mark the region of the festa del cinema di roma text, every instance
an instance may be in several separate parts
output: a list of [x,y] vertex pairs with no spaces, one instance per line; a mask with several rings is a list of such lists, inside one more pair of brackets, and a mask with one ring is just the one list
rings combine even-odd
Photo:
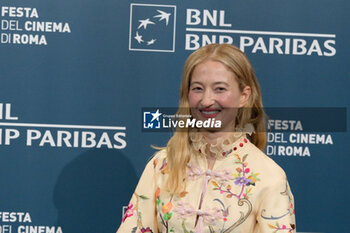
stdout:
[[[32,224],[32,218],[29,212],[7,212],[4,211],[0,212],[0,222],[3,224],[0,224],[0,233],[63,233],[62,228],[61,226],[45,226],[29,225],[27,224]],[[17,223],[22,224],[26,224],[24,225],[17,225]]]
[[[271,130],[272,132],[267,132],[267,139],[266,154],[270,156],[272,155],[285,156],[293,156],[310,157],[311,155],[309,147],[311,145],[315,145],[319,144],[324,145],[333,145],[333,140],[331,134],[319,133],[303,133],[303,128],[302,124],[300,120],[289,120],[269,119],[267,123],[268,125],[268,130]],[[280,131],[278,132],[273,132],[274,131]]]
[[[43,33],[72,33],[68,22],[63,22],[39,21],[38,22],[39,16],[38,12],[36,8],[6,6],[2,6],[0,10],[1,10],[1,22],[0,26],[2,32],[0,38],[0,42],[4,44],[22,44],[47,45],[48,43],[46,37]],[[24,22],[21,20],[22,18],[29,19]]]

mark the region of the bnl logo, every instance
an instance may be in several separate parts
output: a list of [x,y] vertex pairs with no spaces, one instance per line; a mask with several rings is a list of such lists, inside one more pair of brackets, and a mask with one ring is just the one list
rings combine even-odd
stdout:
[[143,4],[132,3],[130,6],[130,18],[129,41],[129,50],[143,51],[164,52],[175,52],[175,39],[176,17],[176,5],[165,5]]
[[143,112],[143,125],[144,129],[159,129],[161,126],[161,117],[162,113],[159,112],[159,110],[158,108],[156,112]]

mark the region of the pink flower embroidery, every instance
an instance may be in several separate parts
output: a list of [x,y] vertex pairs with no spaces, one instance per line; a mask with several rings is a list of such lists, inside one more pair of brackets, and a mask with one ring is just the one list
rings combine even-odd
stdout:
[[146,227],[148,228],[142,228],[140,229],[142,233],[144,233],[148,232],[153,233],[153,231],[149,228],[151,227]]
[[131,203],[129,203],[128,207],[124,214],[122,221],[123,222],[129,217],[133,216],[133,211],[132,207],[133,209],[133,204]]

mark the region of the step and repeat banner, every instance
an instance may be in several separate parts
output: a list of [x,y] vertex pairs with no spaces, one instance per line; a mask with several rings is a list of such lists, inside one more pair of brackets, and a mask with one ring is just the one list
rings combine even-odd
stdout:
[[212,43],[232,43],[247,54],[254,67],[262,89],[263,99],[269,118],[268,144],[265,152],[286,171],[295,199],[297,232],[348,233],[350,185],[348,181],[349,147],[350,134],[347,130],[348,110],[350,103],[349,39],[350,3],[344,0],[295,1],[211,0],[174,1],[162,0],[135,1],[117,0],[74,0],[48,1],[2,0],[0,6],[0,233],[100,233],[115,232],[120,224],[123,212],[145,165],[155,151],[150,145],[164,146],[171,136],[169,132],[147,131],[147,120],[142,108],[177,108],[183,63],[190,53],[204,45]]

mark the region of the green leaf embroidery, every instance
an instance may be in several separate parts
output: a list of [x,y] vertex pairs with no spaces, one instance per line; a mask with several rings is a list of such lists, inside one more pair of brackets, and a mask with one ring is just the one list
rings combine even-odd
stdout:
[[151,198],[146,197],[148,196],[140,195],[139,197],[144,200],[147,200]]
[[248,155],[249,154],[245,154],[243,157],[243,163],[245,161]]

